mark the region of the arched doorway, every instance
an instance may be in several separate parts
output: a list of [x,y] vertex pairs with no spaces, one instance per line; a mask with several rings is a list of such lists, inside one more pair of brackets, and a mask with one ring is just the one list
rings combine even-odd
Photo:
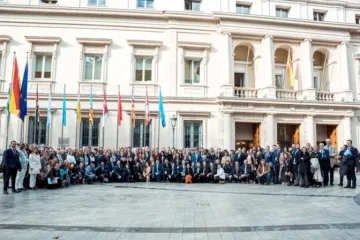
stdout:
[[254,88],[255,86],[255,80],[254,61],[253,63],[254,55],[254,49],[251,43],[240,43],[234,50],[234,87],[243,88]]
[[[292,49],[288,46],[281,46],[276,49],[274,54],[275,62],[275,85],[277,89],[289,90],[293,90],[294,88],[294,72],[292,66],[292,58],[293,60],[292,54],[293,56]],[[288,61],[289,61],[292,69],[291,70],[288,66]]]
[[313,54],[313,85],[315,90],[318,91],[328,91],[330,90],[328,65],[330,56],[329,55],[329,51],[325,49],[317,49]]

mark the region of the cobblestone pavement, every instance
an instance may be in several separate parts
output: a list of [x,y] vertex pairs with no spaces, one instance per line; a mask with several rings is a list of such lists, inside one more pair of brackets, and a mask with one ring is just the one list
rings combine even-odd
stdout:
[[57,236],[61,239],[118,239],[122,240],[131,239],[234,239],[307,239],[360,239],[360,189],[348,190],[336,186],[316,189],[311,188],[307,189],[277,185],[266,186],[237,184],[194,184],[190,185],[163,183],[128,183],[130,184],[83,185],[57,190],[46,190],[28,191],[18,194],[0,195],[0,239],[51,239]]

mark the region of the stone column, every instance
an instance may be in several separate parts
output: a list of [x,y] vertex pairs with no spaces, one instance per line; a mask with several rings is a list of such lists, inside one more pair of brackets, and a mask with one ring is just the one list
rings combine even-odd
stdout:
[[338,61],[340,72],[339,78],[341,79],[341,92],[339,96],[338,96],[336,100],[344,102],[350,102],[354,101],[353,96],[353,92],[350,88],[349,64],[348,59],[348,42],[342,42],[338,47],[339,61]]
[[272,36],[265,36],[262,40],[262,68],[261,75],[258,79],[262,79],[262,88],[259,92],[259,97],[262,98],[275,99],[276,97],[276,88],[274,82],[274,62],[273,47],[273,43]]
[[302,41],[300,45],[301,53],[301,64],[300,62],[301,68],[301,79],[303,94],[303,99],[306,100],[316,100],[316,95],[313,83],[313,63],[312,48],[311,39],[304,39],[304,41]]
[[223,66],[221,74],[222,82],[222,87],[223,95],[225,96],[229,96],[229,97],[234,95],[234,91],[233,88],[234,86],[231,80],[232,79],[231,74],[231,68],[232,70],[231,63],[232,63],[231,59],[233,55],[231,40],[231,33],[224,33],[223,35],[224,47],[223,58],[223,62],[222,66]]
[[224,112],[223,115],[223,124],[224,128],[223,135],[223,148],[228,150],[228,152],[231,148],[231,114],[227,112]]
[[268,136],[267,135],[268,143],[269,144],[266,144],[270,146],[277,143],[275,141],[276,137],[275,139],[274,124],[274,115],[272,114],[268,114],[267,117],[267,124],[268,122],[267,126],[268,130],[267,132]]
[[316,143],[316,139],[315,135],[316,135],[315,131],[314,118],[312,115],[308,115],[307,120],[307,140],[312,146]]
[[344,142],[350,139],[350,140],[352,139],[351,132],[351,117],[349,116],[345,116],[343,120],[344,138]]

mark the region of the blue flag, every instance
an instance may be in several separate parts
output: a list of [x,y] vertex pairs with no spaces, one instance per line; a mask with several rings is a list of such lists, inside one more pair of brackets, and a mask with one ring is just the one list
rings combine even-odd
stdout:
[[65,84],[64,86],[63,99],[62,112],[63,116],[62,114],[62,122],[63,126],[66,126],[66,97],[65,88]]
[[49,93],[48,103],[47,116],[47,121],[46,125],[47,129],[51,128],[51,94]]
[[26,63],[24,71],[22,83],[21,87],[20,104],[20,109],[19,118],[24,122],[25,117],[27,114],[27,96],[28,78],[28,63]]
[[165,128],[166,126],[165,112],[164,109],[162,95],[161,90],[160,88],[159,101],[159,112],[160,114],[162,127]]

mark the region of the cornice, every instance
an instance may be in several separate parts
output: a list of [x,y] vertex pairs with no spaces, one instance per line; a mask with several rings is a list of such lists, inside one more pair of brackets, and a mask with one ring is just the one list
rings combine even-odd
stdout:
[[88,45],[110,45],[112,43],[112,39],[102,38],[76,38],[77,42],[81,44]]
[[0,42],[7,42],[11,40],[11,37],[7,35],[0,35]]
[[201,12],[185,11],[178,12],[170,11],[158,11],[153,9],[149,10],[127,9],[114,9],[102,8],[101,10],[97,8],[80,8],[57,6],[45,6],[0,4],[0,10],[3,14],[28,15],[48,15],[52,17],[65,16],[72,16],[77,17],[81,16],[88,17],[98,17],[104,19],[109,18],[132,18],[148,20],[152,19],[168,21],[172,19],[178,19],[198,22],[205,21],[210,23],[217,24],[220,22],[220,27],[222,21],[233,20],[231,21],[262,23],[278,25],[286,25],[293,28],[294,26],[336,30],[344,32],[354,32],[359,31],[359,27],[354,24],[330,22],[319,22],[303,19],[279,18],[261,15],[243,15],[234,13],[222,12],[205,13]]
[[182,41],[184,42],[179,41],[178,43],[178,47],[181,48],[186,48],[203,49],[210,49],[212,44],[210,43],[204,43],[192,42],[188,42]]
[[162,41],[146,40],[127,40],[129,46],[147,47],[161,47],[162,43]]
[[47,44],[60,43],[61,41],[61,37],[57,37],[41,36],[25,36],[25,38],[28,42],[35,43],[49,43]]

